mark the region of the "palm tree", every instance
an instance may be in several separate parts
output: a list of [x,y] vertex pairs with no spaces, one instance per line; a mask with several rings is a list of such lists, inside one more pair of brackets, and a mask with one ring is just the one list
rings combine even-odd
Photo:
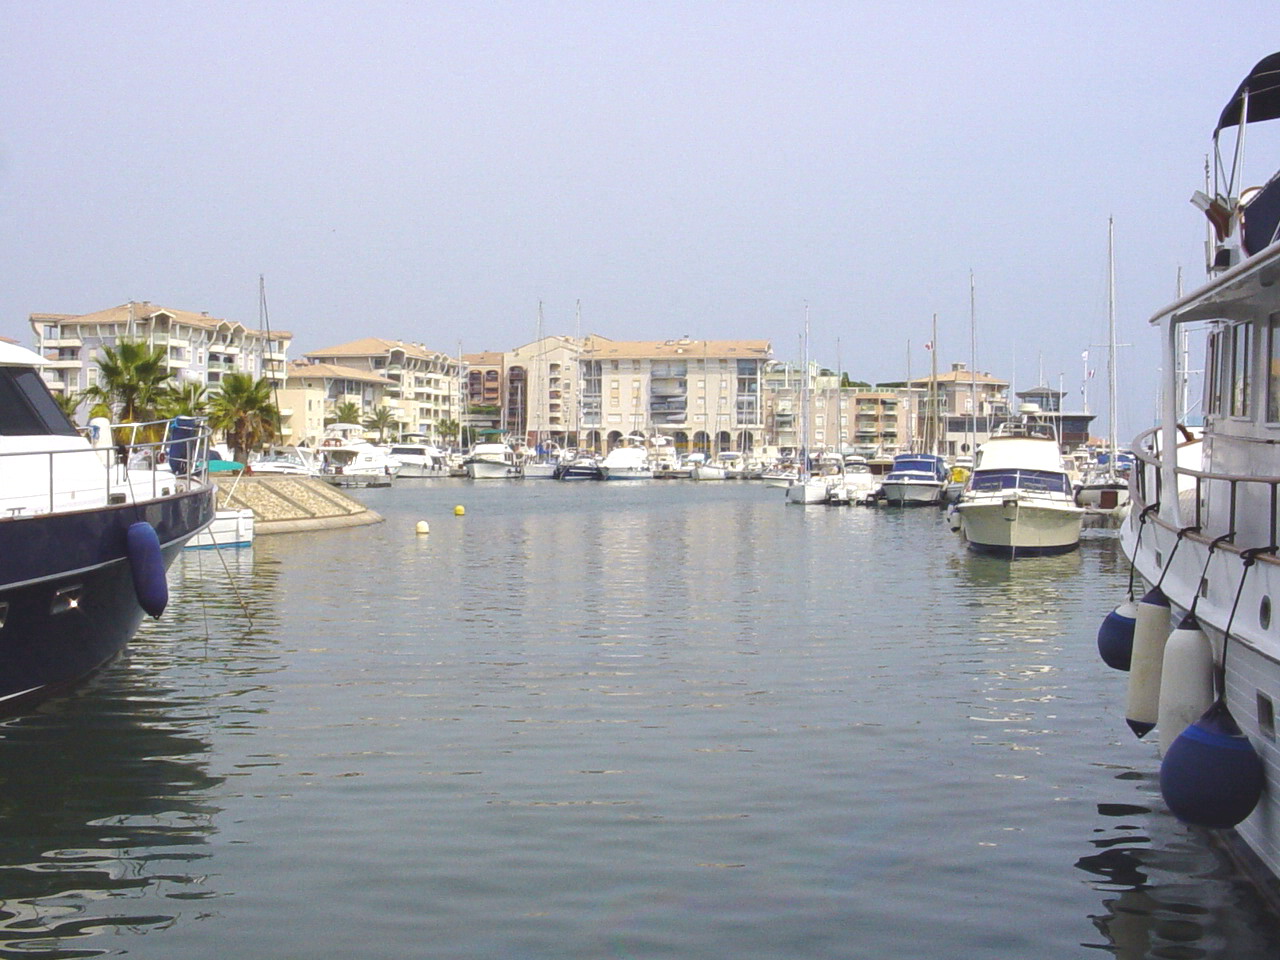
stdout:
[[86,397],[107,404],[118,422],[145,422],[158,419],[157,408],[164,394],[166,383],[169,379],[166,348],[149,346],[146,342],[121,340],[115,348],[104,347],[104,355],[98,361],[100,375],[98,384],[85,391]]
[[163,397],[161,408],[167,417],[186,416],[202,417],[206,414],[209,401],[207,389],[202,383],[188,381],[177,387],[170,387]]
[[458,437],[460,430],[460,426],[457,420],[450,419],[442,419],[436,423],[436,429],[441,438],[447,441],[452,441]]
[[225,374],[221,381],[221,390],[209,401],[209,421],[211,427],[224,432],[236,460],[246,463],[248,454],[273,441],[279,435],[279,411],[272,399],[272,384],[267,378],[254,379],[250,373],[235,372]]
[[378,408],[369,416],[363,420],[363,425],[366,429],[378,431],[378,444],[383,442],[386,430],[397,423],[394,413],[387,407],[383,406]]
[[358,423],[360,420],[360,409],[358,405],[350,401],[345,401],[336,406],[333,417],[326,419],[326,426],[336,422],[347,423]]
[[55,401],[69,419],[74,421],[75,414],[84,396],[84,395],[68,391],[55,393],[53,394]]

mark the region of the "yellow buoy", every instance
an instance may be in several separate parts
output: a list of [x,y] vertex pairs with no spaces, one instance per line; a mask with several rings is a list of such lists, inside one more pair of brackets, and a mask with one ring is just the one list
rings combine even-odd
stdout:
[[461,505],[457,505],[454,509],[455,516],[463,516],[465,513],[465,508]]
[[430,534],[430,526],[428,522],[424,520],[419,520],[416,525],[416,533],[420,535]]

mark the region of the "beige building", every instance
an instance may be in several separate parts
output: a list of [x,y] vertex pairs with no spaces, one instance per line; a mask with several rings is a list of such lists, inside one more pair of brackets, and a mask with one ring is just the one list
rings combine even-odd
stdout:
[[86,315],[36,313],[28,317],[36,338],[36,350],[52,362],[42,370],[42,375],[54,393],[74,394],[98,385],[98,362],[106,347],[115,347],[122,341],[142,341],[164,349],[169,373],[180,383],[198,383],[215,392],[224,374],[238,371],[282,385],[286,377],[287,351],[293,335],[284,331],[267,332],[251,329],[238,322],[210,316],[204,313],[157,306],[146,301],[131,302]]
[[353,403],[360,411],[361,422],[380,406],[391,406],[393,399],[389,393],[398,386],[396,381],[370,371],[331,363],[309,362],[295,362],[290,365],[286,386],[277,393],[281,414],[283,443],[316,446],[324,436],[325,419],[334,419],[337,410],[343,403]]
[[768,340],[701,341],[684,338],[661,341],[615,341],[594,334],[584,342],[579,360],[581,445],[600,450],[610,449],[629,433],[668,436],[677,450],[751,450],[764,444],[763,376],[772,350]]
[[333,365],[372,374],[387,381],[372,406],[368,402],[361,405],[362,417],[367,417],[379,406],[386,406],[393,411],[402,433],[418,433],[440,441],[439,423],[446,420],[458,422],[461,418],[460,387],[461,368],[458,359],[441,352],[432,351],[420,344],[369,337],[347,343],[305,353],[307,362]]
[[953,363],[948,371],[937,374],[936,378],[927,377],[911,380],[913,443],[916,450],[927,451],[937,443],[942,455],[972,454],[978,445],[985,441],[1009,413],[1008,382],[984,372],[970,371],[966,363]]

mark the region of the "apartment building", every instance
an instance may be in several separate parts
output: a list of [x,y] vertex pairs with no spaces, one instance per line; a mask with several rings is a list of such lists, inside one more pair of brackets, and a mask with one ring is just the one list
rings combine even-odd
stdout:
[[325,421],[334,417],[338,408],[346,403],[353,403],[361,412],[361,421],[379,407],[391,405],[398,400],[399,382],[372,371],[332,363],[301,361],[290,364],[286,385],[276,393],[280,409],[283,443],[316,446],[324,436]]
[[951,363],[950,369],[933,377],[913,379],[909,385],[914,398],[913,436],[916,449],[926,449],[936,446],[943,455],[972,454],[1009,415],[1008,382],[984,372],[970,371],[966,363]]
[[461,419],[460,388],[461,366],[458,359],[442,352],[429,350],[421,344],[373,337],[308,352],[304,355],[307,362],[334,365],[373,374],[390,381],[378,395],[376,405],[361,404],[361,415],[368,416],[378,406],[386,406],[393,411],[404,432],[423,434],[435,440],[440,439],[438,424],[444,420],[457,421]]
[[661,341],[615,341],[594,334],[583,343],[578,365],[582,385],[579,406],[582,445],[601,450],[610,449],[630,433],[669,437],[677,450],[749,450],[764,444],[763,376],[772,351],[767,340],[705,341],[686,337]]
[[215,391],[225,373],[242,372],[283,385],[286,376],[287,351],[293,335],[284,331],[267,332],[251,329],[236,321],[212,317],[204,313],[161,307],[146,301],[132,302],[85,315],[38,313],[29,316],[39,352],[51,361],[41,372],[53,393],[75,394],[96,386],[99,371],[97,363],[106,347],[114,347],[123,340],[143,341],[164,349],[170,374],[180,382],[197,382]]

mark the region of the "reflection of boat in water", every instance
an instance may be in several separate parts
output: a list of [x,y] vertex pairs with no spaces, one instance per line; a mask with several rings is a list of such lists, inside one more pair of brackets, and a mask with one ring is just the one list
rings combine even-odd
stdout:
[[14,344],[0,341],[0,712],[14,713],[69,687],[112,658],[135,633],[146,611],[158,617],[168,600],[166,569],[187,541],[214,517],[214,490],[206,471],[208,433],[202,423],[192,418],[112,427],[105,419],[94,421],[95,443],[81,436],[55,403],[38,370],[44,359]]

